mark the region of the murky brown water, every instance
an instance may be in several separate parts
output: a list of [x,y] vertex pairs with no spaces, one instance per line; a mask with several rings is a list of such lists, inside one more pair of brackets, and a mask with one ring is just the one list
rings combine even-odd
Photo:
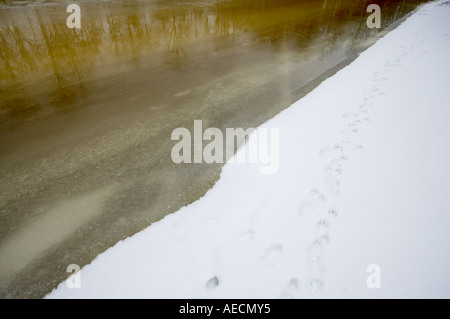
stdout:
[[[172,130],[178,127],[192,128],[194,119],[202,119],[205,127],[256,127],[295,101],[373,42],[380,33],[366,28],[366,6],[373,1],[312,0],[140,1],[81,2],[82,26],[80,30],[67,29],[65,22],[68,15],[64,4],[47,1],[0,1],[0,297],[42,297],[67,277],[66,266],[73,263],[83,266],[107,248],[203,195],[217,181],[221,166],[201,164],[174,165],[170,156]],[[382,7],[383,28],[401,18],[423,1],[384,1]]]

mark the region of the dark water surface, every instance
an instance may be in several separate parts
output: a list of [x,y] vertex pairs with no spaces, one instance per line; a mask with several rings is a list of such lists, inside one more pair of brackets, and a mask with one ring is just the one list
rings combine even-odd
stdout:
[[[178,127],[193,128],[193,120],[202,119],[204,127],[256,127],[280,112],[373,43],[382,34],[385,27],[405,16],[424,1],[281,0],[177,1],[79,1],[83,27],[78,30],[66,28],[66,1],[0,1],[0,297],[42,297],[67,277],[66,268],[69,264],[85,265],[105,249],[202,196],[219,177],[221,165],[193,164],[174,165],[169,154],[174,143],[170,139],[172,130]],[[382,8],[383,29],[378,30],[367,29],[368,3],[379,3]]]

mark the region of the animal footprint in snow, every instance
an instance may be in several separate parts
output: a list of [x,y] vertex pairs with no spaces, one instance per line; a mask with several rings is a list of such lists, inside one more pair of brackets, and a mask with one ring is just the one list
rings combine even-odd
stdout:
[[342,152],[343,151],[343,147],[339,144],[336,144],[334,147],[335,150]]
[[330,240],[329,236],[326,234],[324,234],[314,240],[314,242],[307,248],[309,255],[312,259],[316,259],[318,257],[322,255],[323,251],[328,244],[329,244]]
[[315,278],[310,281],[310,286],[313,292],[319,293],[319,292],[323,291],[324,285],[323,279]]
[[206,290],[209,292],[214,290],[219,284],[219,280],[217,276],[212,277],[214,278],[209,279],[206,283]]
[[281,257],[283,250],[283,248],[281,244],[274,244],[265,251],[263,258],[264,262],[265,262],[272,265],[276,263],[279,258]]
[[326,271],[325,266],[323,260],[323,256],[325,248],[330,242],[328,235],[324,234],[318,238],[309,246],[307,250],[308,256],[307,263],[310,276],[314,278],[310,283],[316,286],[323,287],[323,281],[320,279]]
[[326,238],[328,238],[328,233],[329,224],[328,220],[324,219],[321,219],[317,224],[317,230],[318,234],[322,235],[323,236],[327,236]]
[[324,183],[327,187],[332,188],[336,188],[340,186],[340,183],[338,179],[331,175],[329,175],[324,178]]
[[316,277],[320,277],[324,275],[326,271],[324,264],[322,260],[322,255],[315,255],[313,256],[309,256],[308,261],[308,266],[309,272],[312,276]]
[[317,227],[320,229],[325,229],[329,227],[329,223],[326,219],[322,219],[318,222]]
[[325,202],[326,200],[325,196],[322,194],[321,194],[319,190],[315,189],[314,189],[310,191],[309,198],[312,200],[320,202]]
[[288,299],[293,299],[298,297],[298,295],[300,288],[300,283],[298,279],[296,278],[292,278],[289,283],[284,292],[282,293],[281,298]]
[[343,171],[343,169],[341,167],[342,164],[341,163],[338,165],[334,165],[338,167],[330,166],[329,166],[325,168],[325,172],[327,173],[327,176],[334,176],[337,180],[338,176],[342,175]]
[[346,162],[348,159],[349,158],[345,155],[341,155],[338,160],[338,161],[342,163],[342,162]]
[[340,187],[340,182],[334,175],[336,174],[328,174],[324,179],[324,184],[327,186],[329,194],[336,196],[340,194],[339,185]]
[[329,208],[328,214],[333,217],[337,217],[338,215],[338,213],[336,209],[331,208],[330,210]]

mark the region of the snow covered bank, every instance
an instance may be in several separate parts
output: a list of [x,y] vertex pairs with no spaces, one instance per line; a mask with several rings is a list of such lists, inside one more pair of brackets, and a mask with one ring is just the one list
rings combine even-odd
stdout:
[[[447,197],[450,186],[450,152],[448,139],[450,135],[450,89],[450,62],[448,58],[450,51],[450,6],[441,1],[425,5],[404,23],[362,54],[357,60],[321,84],[318,88],[263,126],[280,130],[280,169],[276,175],[261,175],[256,165],[230,164],[225,166],[219,182],[200,200],[114,246],[81,270],[81,289],[69,289],[64,282],[47,297],[54,298],[103,297],[190,298],[225,298],[406,297],[450,297],[450,202]],[[379,265],[381,289],[369,289],[366,283],[368,276],[367,267],[373,264]]]

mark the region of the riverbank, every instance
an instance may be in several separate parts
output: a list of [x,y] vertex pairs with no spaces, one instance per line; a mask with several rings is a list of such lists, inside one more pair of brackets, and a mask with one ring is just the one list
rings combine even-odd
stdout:
[[[0,95],[0,257],[0,297],[43,297],[67,277],[66,269],[68,264],[88,265],[99,253],[203,196],[219,178],[222,165],[175,165],[171,159],[171,132],[178,127],[191,127],[194,120],[202,119],[206,127],[257,127],[289,106],[375,41],[380,32],[366,28],[366,7],[362,1],[231,0],[227,1],[191,1],[180,3],[176,1],[89,1],[82,4],[82,30],[67,30],[64,1],[56,1],[54,6],[1,8],[0,13],[1,26]],[[385,3],[383,10],[383,28],[410,12],[422,1],[397,1]]]
[[[280,129],[280,172],[275,175],[262,175],[251,165],[225,164],[219,181],[203,198],[156,223],[138,234],[119,243],[99,256],[81,271],[82,285],[80,289],[68,289],[64,282],[48,298],[83,297],[229,298],[404,297],[450,297],[449,282],[450,253],[448,249],[450,221],[448,197],[450,151],[447,146],[450,91],[446,88],[450,78],[450,64],[447,58],[450,51],[449,4],[444,0],[423,6],[405,22],[359,56],[355,61],[321,84],[315,90],[262,126]],[[369,289],[366,283],[370,274],[366,271],[370,265],[379,265],[381,289]]]

